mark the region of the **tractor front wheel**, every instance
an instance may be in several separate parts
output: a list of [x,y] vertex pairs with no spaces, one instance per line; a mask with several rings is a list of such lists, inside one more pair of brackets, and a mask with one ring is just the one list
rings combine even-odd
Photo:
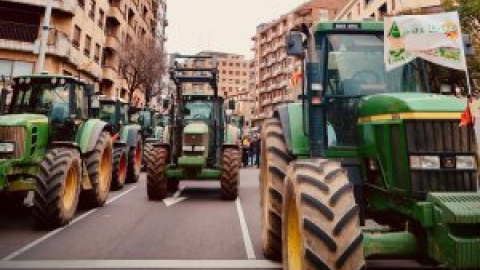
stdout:
[[125,147],[121,146],[123,147],[118,147],[114,148],[113,155],[113,163],[112,180],[111,189],[114,190],[119,190],[123,188],[126,180],[127,172],[127,156]]
[[72,149],[60,148],[49,150],[40,164],[40,170],[34,194],[32,213],[38,224],[43,227],[52,228],[63,226],[71,221],[76,211],[79,199],[81,178],[81,160],[78,151]]
[[346,173],[337,162],[319,159],[294,162],[289,168],[285,182],[282,227],[283,237],[283,259],[284,269],[295,270],[307,269],[311,270],[330,269],[340,270],[355,269],[364,269],[365,261],[363,254],[362,235],[359,224],[359,207],[355,202],[353,191],[353,186],[349,181]]
[[145,156],[147,168],[147,195],[150,200],[160,200],[164,199],[167,195],[168,186],[167,182],[166,173],[166,167],[168,155],[168,150],[163,147],[157,147],[151,144],[147,143],[145,146]]
[[261,236],[263,253],[265,257],[274,260],[280,260],[282,256],[282,241],[281,237],[282,233],[281,229],[282,217],[283,190],[284,180],[287,168],[292,159],[292,155],[288,152],[287,147],[283,133],[280,120],[275,118],[265,120],[262,130],[262,134],[260,180],[261,208]]
[[142,165],[143,151],[143,145],[141,135],[137,135],[136,143],[135,146],[131,147],[130,148],[128,152],[128,159],[127,176],[127,180],[126,178],[127,183],[137,183],[139,179]]
[[82,199],[88,207],[99,207],[104,205],[107,201],[110,189],[112,176],[112,142],[110,134],[107,132],[102,132],[99,137],[92,153],[88,155],[86,162],[87,169],[92,188],[91,190],[85,190]]
[[240,163],[241,163],[239,151],[238,149],[231,148],[227,148],[223,150],[222,158],[222,162],[221,185],[221,197],[226,200],[234,200],[238,197],[239,181],[239,175]]

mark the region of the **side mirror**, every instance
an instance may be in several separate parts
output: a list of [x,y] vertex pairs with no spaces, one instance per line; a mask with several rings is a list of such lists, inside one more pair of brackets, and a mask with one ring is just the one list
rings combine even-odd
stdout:
[[291,56],[304,57],[304,46],[303,37],[301,33],[299,32],[290,32],[286,37],[286,51],[287,55]]
[[235,110],[235,101],[233,100],[229,100],[228,109],[233,110]]
[[474,47],[472,43],[471,36],[467,34],[462,34],[463,38],[464,47],[465,55],[468,56],[475,56],[475,51]]
[[5,108],[7,100],[8,90],[4,88],[1,90],[0,97],[0,115],[4,113],[5,112]]
[[86,95],[91,96],[96,95],[94,84],[86,84],[84,87],[84,89],[86,93]]
[[170,100],[166,99],[165,98],[162,102],[162,107],[164,110],[168,109],[168,108],[170,104]]

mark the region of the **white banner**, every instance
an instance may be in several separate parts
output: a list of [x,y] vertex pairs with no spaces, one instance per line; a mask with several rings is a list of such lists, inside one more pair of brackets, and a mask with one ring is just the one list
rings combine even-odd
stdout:
[[409,15],[394,17],[385,17],[384,26],[385,46],[385,62],[387,71],[394,69],[408,63],[418,57],[437,64],[454,69],[461,70],[466,70],[466,61],[465,57],[459,17],[457,12],[448,12],[429,15]]

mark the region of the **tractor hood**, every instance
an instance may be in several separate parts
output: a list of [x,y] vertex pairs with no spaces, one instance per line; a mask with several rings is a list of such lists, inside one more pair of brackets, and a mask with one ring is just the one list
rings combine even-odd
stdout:
[[6,114],[8,115],[4,115],[0,116],[0,126],[24,126],[29,122],[45,122],[49,120],[46,116],[38,114]]
[[203,134],[208,133],[208,125],[202,122],[193,122],[195,123],[190,123],[185,126],[184,131],[185,134]]
[[466,106],[466,100],[464,100],[451,96],[423,93],[391,93],[389,94],[383,94],[364,97],[360,102],[358,111],[359,113],[359,117],[363,117],[377,115],[415,112],[452,112],[452,113],[464,111]]

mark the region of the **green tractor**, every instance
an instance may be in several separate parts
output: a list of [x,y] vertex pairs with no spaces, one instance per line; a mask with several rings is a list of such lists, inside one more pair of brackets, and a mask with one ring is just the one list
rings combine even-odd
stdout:
[[98,112],[98,118],[110,124],[114,134],[113,138],[114,140],[112,180],[111,188],[114,190],[122,189],[125,183],[136,183],[139,179],[143,153],[143,143],[140,124],[131,120],[139,118],[137,109],[133,109],[125,100],[109,98],[105,96],[98,96],[99,107]]
[[[165,198],[168,192],[178,189],[179,181],[186,179],[220,179],[221,185],[221,197],[228,200],[237,199],[238,193],[240,160],[239,147],[236,141],[238,129],[226,123],[225,118],[225,111],[223,107],[223,99],[218,95],[216,63],[213,68],[183,68],[176,66],[172,67],[170,71],[171,78],[177,86],[176,101],[175,109],[170,112],[176,116],[170,118],[170,122],[168,140],[163,143],[148,141],[146,148],[145,155],[147,162],[147,192],[150,200],[160,200]],[[213,90],[213,94],[182,94],[182,86],[186,83],[208,83]],[[179,58],[211,59],[215,64],[215,58],[200,56],[175,56]],[[180,75],[185,72],[201,72],[207,75]]]
[[454,269],[480,269],[480,195],[478,191],[478,157],[476,137],[472,126],[459,127],[460,117],[466,106],[465,101],[454,97],[433,94],[424,68],[425,62],[417,60],[389,72],[385,72],[383,34],[383,23],[368,21],[319,22],[311,32],[305,25],[301,31],[292,31],[287,38],[287,54],[302,58],[305,68],[302,101],[281,106],[274,111],[272,118],[265,120],[262,130],[263,137],[260,178],[262,247],[267,258],[283,260],[284,269],[360,269],[364,267],[366,259],[381,258],[413,258],[423,264],[440,265]]
[[[56,227],[64,225],[71,221],[76,211],[79,200],[87,206],[95,207],[105,205],[109,194],[112,166],[112,149],[111,128],[109,124],[97,119],[89,119],[92,114],[92,105],[93,87],[71,76],[42,74],[17,77],[12,80],[14,81],[11,101],[7,110],[0,117],[0,196],[7,196],[17,203],[22,203],[28,192],[34,192],[32,212],[38,224],[44,227]],[[4,103],[3,98],[0,103]]]

